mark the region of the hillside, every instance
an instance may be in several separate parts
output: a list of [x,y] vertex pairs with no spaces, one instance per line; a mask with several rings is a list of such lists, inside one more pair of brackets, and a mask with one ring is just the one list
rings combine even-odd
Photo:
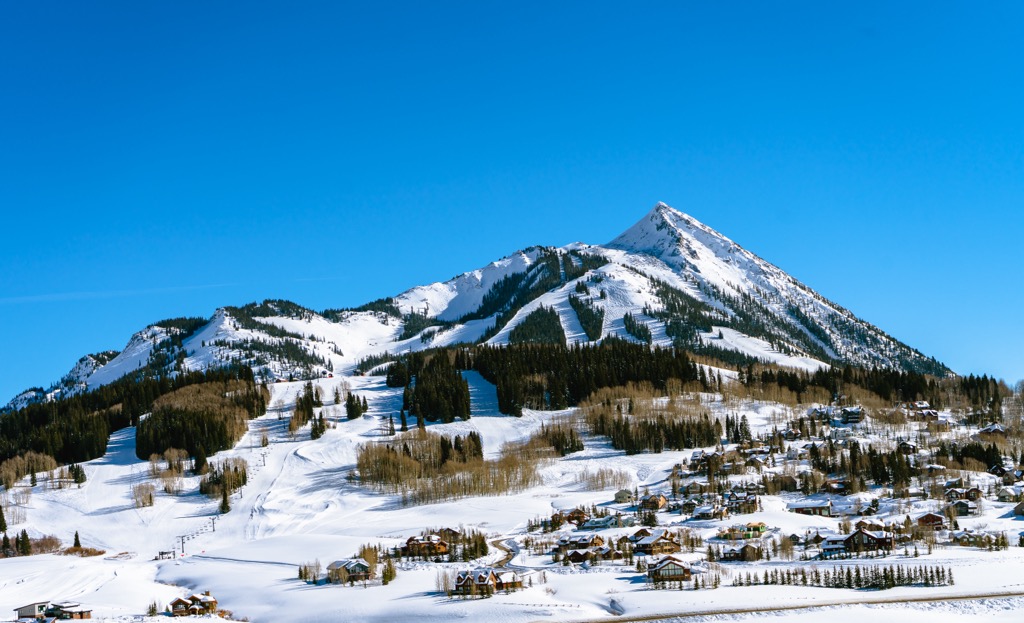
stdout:
[[464,343],[506,344],[515,339],[530,339],[530,317],[542,308],[555,311],[566,344],[590,343],[614,336],[661,346],[673,346],[714,359],[726,368],[764,362],[809,371],[836,364],[920,372],[941,376],[951,373],[944,365],[893,338],[702,223],[661,203],[639,221],[606,245],[571,244],[561,248],[531,247],[446,281],[412,288],[396,296],[356,307],[317,312],[288,301],[275,300],[217,309],[210,319],[175,319],[158,322],[133,335],[123,351],[84,356],[58,384],[26,391],[9,402],[8,408],[92,389],[130,374],[155,375],[242,363],[267,380],[309,379],[352,370],[366,358]]

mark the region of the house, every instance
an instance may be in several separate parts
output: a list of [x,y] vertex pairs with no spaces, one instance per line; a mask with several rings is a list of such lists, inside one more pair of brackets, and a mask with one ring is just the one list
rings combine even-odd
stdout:
[[407,556],[432,557],[448,554],[449,549],[449,544],[439,536],[434,534],[424,535],[410,537],[402,548],[402,555]]
[[43,618],[50,603],[44,600],[43,602],[34,602],[14,609],[17,614],[17,618]]
[[354,558],[352,559],[345,559],[332,562],[327,567],[328,580],[333,583],[364,581],[373,577],[373,569],[365,559],[361,558]]
[[842,424],[855,424],[861,422],[863,415],[863,410],[861,406],[856,406],[854,407],[846,407],[842,408],[841,414]]
[[635,517],[628,515],[615,514],[602,517],[594,518],[587,521],[579,528],[585,530],[599,530],[613,528],[632,527],[635,523]]
[[567,509],[560,512],[565,521],[569,521],[578,525],[582,525],[588,518],[587,512],[580,508],[575,508],[571,509]]
[[762,522],[752,522],[744,525],[740,524],[734,525],[728,528],[720,530],[717,536],[719,539],[736,541],[737,540],[757,539],[762,537],[766,529],[766,525]]
[[999,423],[990,423],[990,424],[982,428],[977,432],[981,435],[993,435],[1006,436],[1007,430],[1005,426]]
[[984,492],[978,487],[974,486],[969,488],[964,491],[964,498],[971,501],[976,501],[984,496]]
[[1013,487],[1003,487],[997,492],[996,497],[999,502],[1014,502],[1018,501],[1018,493]]
[[966,491],[965,489],[958,487],[953,487],[955,488],[950,488],[945,491],[944,495],[947,501],[954,501],[964,499]]
[[950,510],[955,516],[965,516],[977,514],[977,504],[966,500],[956,500],[948,505],[946,509]]
[[456,579],[454,593],[462,595],[489,595],[502,590],[507,591],[522,588],[522,578],[516,573],[510,570],[487,568],[479,568],[477,569],[460,571]]
[[668,503],[666,496],[660,493],[649,494],[640,498],[639,507],[643,509],[656,511],[665,507]]
[[681,549],[679,543],[670,537],[666,532],[660,530],[635,542],[634,550],[637,554],[650,555],[656,555],[678,553]]
[[822,486],[819,492],[846,496],[850,490],[850,484],[848,480],[835,479],[826,481]]
[[604,538],[599,535],[592,533],[585,534],[567,535],[560,538],[557,542],[557,549],[564,553],[574,549],[578,549],[583,550],[601,546],[605,544]]
[[781,433],[783,438],[787,441],[794,441],[798,440],[802,437],[802,433],[798,430],[793,428],[785,430]]
[[847,547],[848,551],[856,552],[869,551],[891,551],[894,546],[894,536],[892,532],[882,531],[871,531],[862,529],[858,529],[850,535],[847,541]]
[[832,504],[831,500],[806,500],[798,502],[794,502],[787,505],[787,510],[799,514],[819,516],[831,516],[832,508]]
[[945,528],[945,517],[938,513],[932,512],[928,512],[919,516],[916,521],[917,525],[922,528],[926,528],[934,530],[940,530]]
[[696,481],[686,484],[683,490],[686,495],[699,495],[708,492],[710,489],[710,484],[705,481]]
[[907,455],[913,455],[918,453],[918,446],[914,444],[907,441],[900,441],[897,447],[898,451],[902,454]]
[[699,506],[695,508],[692,514],[693,518],[702,520],[723,519],[729,515],[729,508],[716,504]]
[[692,576],[692,570],[688,564],[672,556],[666,556],[649,564],[647,574],[648,578],[653,582],[662,582],[689,581]]
[[1013,514],[1017,516],[1024,516],[1024,500],[1016,505],[1013,509]]
[[46,614],[55,618],[64,620],[91,619],[91,609],[85,608],[76,602],[64,601],[66,602],[55,602],[48,608]]
[[179,597],[171,601],[168,605],[171,615],[176,617],[183,616],[188,616],[191,614],[190,609],[192,605],[191,601],[187,599]]
[[633,499],[633,493],[626,489],[622,489],[615,493],[614,500],[617,503],[630,503]]
[[978,532],[970,529],[958,531],[953,533],[952,538],[952,543],[963,546],[986,547],[994,541],[993,537],[983,532]]
[[649,528],[644,527],[639,529],[629,536],[628,540],[634,544],[644,538],[651,536],[654,532]]
[[806,448],[802,447],[793,446],[789,446],[787,450],[786,457],[789,460],[801,460],[809,458],[809,452]]
[[872,551],[892,551],[895,542],[893,533],[882,531],[873,531],[858,529],[850,535],[831,535],[825,538],[821,545],[822,555],[842,554]]
[[177,598],[169,603],[168,607],[172,616],[197,616],[207,614],[217,614],[217,600],[211,596],[209,590],[202,594],[194,594],[186,598]]
[[745,561],[750,562],[758,560],[762,557],[762,551],[760,547],[748,543],[738,547],[727,547],[722,550],[722,561]]
[[580,564],[591,561],[595,557],[594,553],[588,550],[575,550],[575,549],[566,553],[565,558],[566,559],[575,564]]

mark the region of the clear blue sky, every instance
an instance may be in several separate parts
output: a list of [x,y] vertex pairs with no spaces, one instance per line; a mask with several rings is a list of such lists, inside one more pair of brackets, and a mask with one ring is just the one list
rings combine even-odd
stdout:
[[693,215],[884,330],[963,373],[987,373],[1012,381],[1024,377],[1021,272],[1024,268],[1024,5],[1018,2],[954,3],[633,3],[570,2],[236,3],[136,2],[9,2],[0,7],[0,202],[4,235],[0,249],[0,403],[25,387],[55,382],[83,353],[122,348],[133,332],[166,316],[211,315],[218,306],[283,297],[315,309],[354,305],[470,270],[525,246],[609,241],[661,200]]

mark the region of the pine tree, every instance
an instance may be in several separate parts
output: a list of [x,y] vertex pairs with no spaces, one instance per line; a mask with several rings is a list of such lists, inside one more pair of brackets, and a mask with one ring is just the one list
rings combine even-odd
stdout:
[[0,505],[0,532],[4,532],[6,535],[7,525],[6,520],[4,514],[2,505]]
[[408,432],[408,427],[406,415],[404,408],[400,412],[400,428],[401,432]]
[[31,555],[32,550],[31,546],[31,542],[29,537],[27,533],[27,530],[23,529],[20,535],[20,541],[19,554],[25,556]]
[[78,531],[76,531],[74,535],[74,538],[73,547],[77,548],[81,548],[81,544]]
[[231,508],[230,505],[227,486],[222,483],[222,497],[220,505],[219,510],[221,514],[225,514],[229,512]]

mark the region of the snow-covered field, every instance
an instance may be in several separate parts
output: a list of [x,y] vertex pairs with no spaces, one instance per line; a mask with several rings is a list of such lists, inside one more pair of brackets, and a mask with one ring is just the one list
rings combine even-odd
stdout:
[[[1024,594],[1024,547],[988,553],[974,548],[939,548],[916,559],[895,552],[884,563],[952,567],[956,585],[942,588],[904,587],[881,592],[783,586],[732,587],[732,572],[807,565],[796,560],[723,564],[723,586],[715,590],[652,590],[632,566],[610,563],[590,569],[552,564],[550,557],[519,550],[509,566],[527,572],[531,588],[478,600],[450,599],[435,589],[438,567],[464,568],[497,563],[503,553],[494,547],[487,559],[464,564],[401,563],[397,579],[387,586],[311,586],[297,580],[297,565],[317,559],[324,564],[354,555],[362,543],[394,546],[430,527],[476,528],[495,540],[523,539],[527,522],[576,505],[626,508],[610,503],[615,490],[589,491],[579,481],[579,474],[605,467],[627,473],[631,487],[666,490],[669,470],[690,452],[626,455],[600,439],[587,438],[585,450],[550,462],[542,468],[543,483],[522,493],[469,498],[430,505],[403,507],[395,496],[378,494],[350,481],[359,444],[384,439],[380,423],[399,411],[402,390],[387,388],[381,377],[339,377],[317,381],[325,398],[324,414],[336,425],[318,440],[310,440],[308,428],[290,438],[286,421],[303,383],[274,383],[268,414],[251,421],[250,431],[233,449],[210,458],[214,462],[231,455],[249,462],[249,483],[231,499],[231,512],[220,516],[217,501],[198,494],[196,477],[185,477],[179,494],[158,493],[154,507],[134,508],[130,486],[148,479],[149,464],[134,457],[134,428],[114,433],[106,456],[84,465],[89,479],[79,488],[49,490],[44,476],[24,504],[25,522],[8,526],[11,536],[25,527],[34,536],[53,534],[69,545],[77,530],[84,546],[106,550],[103,556],[85,558],[45,555],[0,560],[0,617],[13,618],[13,608],[38,600],[73,600],[93,609],[95,618],[118,619],[141,616],[151,601],[163,605],[176,597],[208,589],[236,617],[259,621],[445,621],[453,619],[508,622],[598,620],[692,613],[829,605],[877,600],[909,600],[999,593]],[[763,614],[721,615],[696,620],[755,620],[809,622],[826,617],[837,623],[859,621],[867,617],[911,623],[934,619],[974,622],[1019,620],[1021,597],[999,599],[841,606]],[[465,422],[430,426],[448,434],[481,433],[486,457],[496,457],[503,444],[519,442],[559,413],[528,411],[519,419],[499,415],[493,386],[474,373],[468,373],[474,417]],[[764,496],[762,512],[725,521],[685,521],[680,515],[659,514],[662,524],[689,527],[709,539],[722,524],[761,520],[780,534],[804,533],[808,529],[837,529],[837,519],[797,515],[784,510],[792,496]],[[779,424],[788,414],[778,405],[751,403],[725,405],[706,397],[709,411],[747,416],[755,432]],[[1013,544],[1024,523],[1008,514],[1009,504],[986,500],[982,516],[961,519],[961,526],[1007,531]],[[351,422],[331,397],[342,383],[369,400],[370,412]],[[173,560],[155,560],[159,552],[173,550]],[[703,551],[680,555],[696,563]],[[895,518],[917,509],[891,509]],[[630,529],[612,529],[605,536],[629,533]],[[264,432],[271,444],[260,446]]]

